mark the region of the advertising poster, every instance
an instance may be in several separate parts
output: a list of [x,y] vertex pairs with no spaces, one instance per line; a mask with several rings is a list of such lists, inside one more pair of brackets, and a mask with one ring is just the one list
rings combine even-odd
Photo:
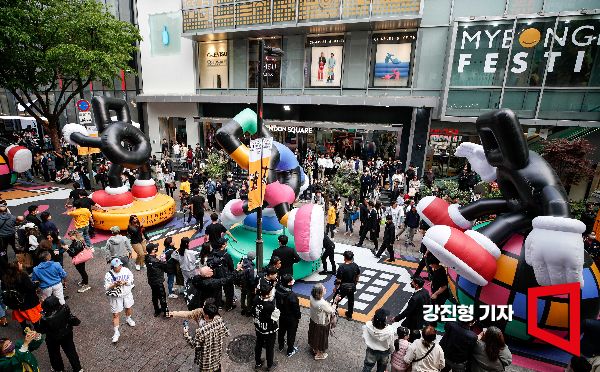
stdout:
[[268,171],[264,166],[269,164],[269,160],[271,155],[271,150],[273,142],[273,138],[269,137],[270,138],[260,138],[251,140],[250,144],[249,165],[249,183],[248,206],[248,210],[253,210],[263,205],[265,191],[267,182],[266,181]]
[[310,83],[311,87],[341,87],[341,85],[343,46],[325,46],[323,47],[311,47],[311,72]]
[[[264,88],[280,88],[281,58],[277,56],[269,56],[265,55],[264,67],[264,71],[263,75],[264,79]],[[249,88],[257,88],[258,55],[259,40],[250,40],[249,43]],[[281,48],[281,38],[276,38],[274,39],[265,39],[265,45],[268,47],[274,47]]]
[[199,71],[200,89],[213,89],[228,88],[228,50],[227,41],[220,42],[213,42],[199,43]]
[[373,78],[373,86],[378,87],[404,87],[408,86],[410,71],[411,59],[412,43],[381,43],[376,45],[376,51]]

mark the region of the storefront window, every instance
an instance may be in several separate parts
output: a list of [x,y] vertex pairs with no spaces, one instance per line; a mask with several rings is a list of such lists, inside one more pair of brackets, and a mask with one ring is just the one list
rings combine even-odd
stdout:
[[[264,65],[264,88],[279,88],[281,83],[280,75],[281,73],[281,57],[265,56]],[[249,71],[248,75],[249,79],[248,83],[250,88],[257,88],[258,56],[259,40],[249,40]],[[276,38],[264,39],[266,47],[271,47],[282,48],[282,43],[281,38]]]
[[218,42],[203,42],[198,44],[198,59],[199,81],[199,87],[202,89],[224,89],[228,88],[228,45],[227,41],[220,41]]
[[379,33],[373,35],[373,44],[372,59],[371,64],[372,68],[370,87],[409,87],[411,79],[411,71],[416,33],[410,33],[401,33],[387,34]]
[[306,56],[309,73],[306,77],[306,87],[341,87],[344,44],[344,34],[339,35],[332,35],[321,37],[307,37],[306,44],[307,51]]

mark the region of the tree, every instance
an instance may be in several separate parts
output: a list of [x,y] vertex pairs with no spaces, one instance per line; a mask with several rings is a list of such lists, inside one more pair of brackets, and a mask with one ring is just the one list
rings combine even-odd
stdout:
[[50,136],[55,147],[60,149],[59,130],[59,118],[69,103],[76,97],[93,81],[100,81],[107,86],[111,86],[121,70],[130,72],[129,62],[137,49],[136,44],[141,38],[138,29],[128,22],[120,21],[110,14],[103,5],[94,0],[0,0],[0,81],[0,85],[12,93],[28,114],[34,117]]
[[587,180],[593,176],[594,170],[591,162],[588,158],[594,150],[594,146],[588,141],[584,139],[578,139],[571,141],[564,139],[556,139],[554,140],[544,141],[541,156],[552,166],[563,184],[568,189],[572,185],[584,180]]

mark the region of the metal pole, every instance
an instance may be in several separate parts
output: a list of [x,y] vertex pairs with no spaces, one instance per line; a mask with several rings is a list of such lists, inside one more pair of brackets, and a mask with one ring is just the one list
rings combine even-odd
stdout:
[[[264,64],[264,53],[265,43],[262,39],[259,41],[258,66],[258,79],[257,86],[258,90],[257,103],[257,129],[256,138],[258,139],[262,137],[263,114],[263,86]],[[262,227],[262,204],[257,211],[257,225],[256,246],[257,268],[260,271],[263,267],[263,250]],[[259,178],[261,176],[260,185],[260,194],[262,199],[262,175],[263,171],[262,156],[262,143],[261,146],[261,161]]]
[[[97,186],[95,179],[93,175],[93,169],[92,154],[88,153],[86,157],[87,159],[87,164],[88,178],[89,178],[92,189],[95,189]],[[85,99],[83,91],[80,92],[80,97],[81,99]]]

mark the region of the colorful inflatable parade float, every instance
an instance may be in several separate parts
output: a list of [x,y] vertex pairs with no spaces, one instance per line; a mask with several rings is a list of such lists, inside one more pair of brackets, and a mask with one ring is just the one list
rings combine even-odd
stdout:
[[[126,229],[131,215],[136,215],[144,227],[157,225],[172,218],[175,213],[175,202],[172,197],[158,193],[155,183],[151,176],[151,170],[149,162],[151,155],[151,143],[148,137],[139,129],[132,124],[126,101],[118,99],[105,97],[93,97],[92,104],[96,124],[98,131],[98,136],[90,136],[86,127],[78,124],[66,124],[63,129],[63,136],[71,144],[99,149],[106,158],[111,162],[108,173],[108,186],[103,190],[95,191],[91,196],[92,200],[102,207],[104,211],[92,211],[96,229],[108,230],[113,226],[118,226],[122,229]],[[122,182],[122,173],[125,168],[132,170],[138,169],[138,177],[130,189]],[[111,121],[110,110],[117,112],[117,121]]]
[[19,173],[26,172],[31,169],[32,163],[32,154],[30,150],[20,145],[10,144],[0,140],[0,190],[5,190],[11,187],[16,181]]

